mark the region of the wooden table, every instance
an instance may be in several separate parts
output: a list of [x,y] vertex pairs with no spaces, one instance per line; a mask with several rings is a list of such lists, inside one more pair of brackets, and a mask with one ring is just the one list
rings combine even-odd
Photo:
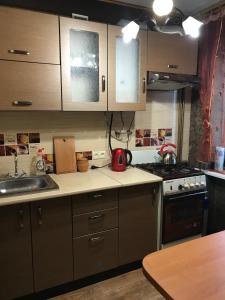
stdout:
[[184,300],[206,300],[210,299],[221,300],[225,300],[225,231],[224,231],[188,242],[166,249],[153,253],[145,257],[143,261],[143,266],[145,274],[152,283],[166,299]]

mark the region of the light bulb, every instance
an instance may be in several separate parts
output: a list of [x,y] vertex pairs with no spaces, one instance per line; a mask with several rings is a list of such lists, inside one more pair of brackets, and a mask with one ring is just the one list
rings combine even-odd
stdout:
[[124,27],[122,28],[123,38],[123,39],[125,43],[129,43],[132,39],[136,39],[137,35],[139,31],[140,26],[136,23],[133,21],[129,23]]
[[171,12],[173,8],[173,0],[154,0],[153,5],[153,10],[155,14],[161,17],[161,16],[165,16],[171,13]]
[[182,24],[186,35],[190,35],[191,37],[195,38],[199,37],[200,31],[200,29],[203,24],[203,23],[190,16],[190,17],[187,18]]

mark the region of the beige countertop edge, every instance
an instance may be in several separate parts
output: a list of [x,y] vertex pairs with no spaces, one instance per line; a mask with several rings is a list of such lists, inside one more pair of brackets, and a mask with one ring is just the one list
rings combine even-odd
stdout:
[[[59,189],[55,190],[39,192],[35,193],[20,194],[4,197],[0,197],[0,206],[12,205],[25,203],[54,198],[70,196],[84,193],[116,188],[132,186],[133,185],[138,185],[158,182],[162,182],[162,178],[156,176],[140,170],[133,168],[126,171],[128,172],[118,173],[114,172],[108,169],[91,170],[87,173],[78,173],[64,174],[60,175],[52,174],[51,176],[55,182],[59,185]],[[70,186],[74,183],[77,179],[77,185],[72,187]],[[97,172],[98,176],[95,176]]]
[[213,171],[204,171],[205,175],[211,176],[217,178],[225,180],[225,173]]

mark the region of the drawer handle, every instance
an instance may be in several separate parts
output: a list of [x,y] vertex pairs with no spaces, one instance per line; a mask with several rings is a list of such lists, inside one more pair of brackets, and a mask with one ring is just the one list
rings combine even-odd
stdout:
[[168,67],[170,69],[178,69],[178,65],[169,64]]
[[19,212],[19,223],[20,229],[24,229],[24,213],[23,209],[20,209]]
[[32,101],[27,101],[19,100],[15,100],[17,101],[13,101],[12,104],[12,105],[17,106],[31,106],[32,105]]
[[106,79],[104,75],[102,77],[102,92],[105,92],[106,83]]
[[10,50],[9,48],[8,53],[12,54],[25,55],[30,55],[30,52],[26,50],[11,49]]
[[95,199],[103,197],[103,195],[101,194],[97,194],[93,195],[93,199],[94,197]]
[[92,244],[96,244],[104,241],[105,237],[104,239],[104,236],[100,236],[98,237],[94,237],[89,239],[89,240]]
[[145,94],[146,90],[146,79],[144,77],[142,81],[143,83],[143,94]]
[[41,226],[43,224],[42,215],[42,208],[40,207],[38,207],[38,224]]
[[101,215],[96,215],[88,218],[90,222],[91,221],[97,221],[102,219],[103,217],[104,219],[105,214],[99,214]]

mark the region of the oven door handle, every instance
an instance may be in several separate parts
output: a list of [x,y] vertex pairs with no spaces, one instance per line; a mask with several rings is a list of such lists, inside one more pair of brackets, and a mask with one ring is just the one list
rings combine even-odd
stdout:
[[167,200],[174,200],[190,197],[195,196],[206,195],[207,193],[207,191],[202,191],[204,192],[198,192],[190,194],[175,196],[177,197],[166,197]]

